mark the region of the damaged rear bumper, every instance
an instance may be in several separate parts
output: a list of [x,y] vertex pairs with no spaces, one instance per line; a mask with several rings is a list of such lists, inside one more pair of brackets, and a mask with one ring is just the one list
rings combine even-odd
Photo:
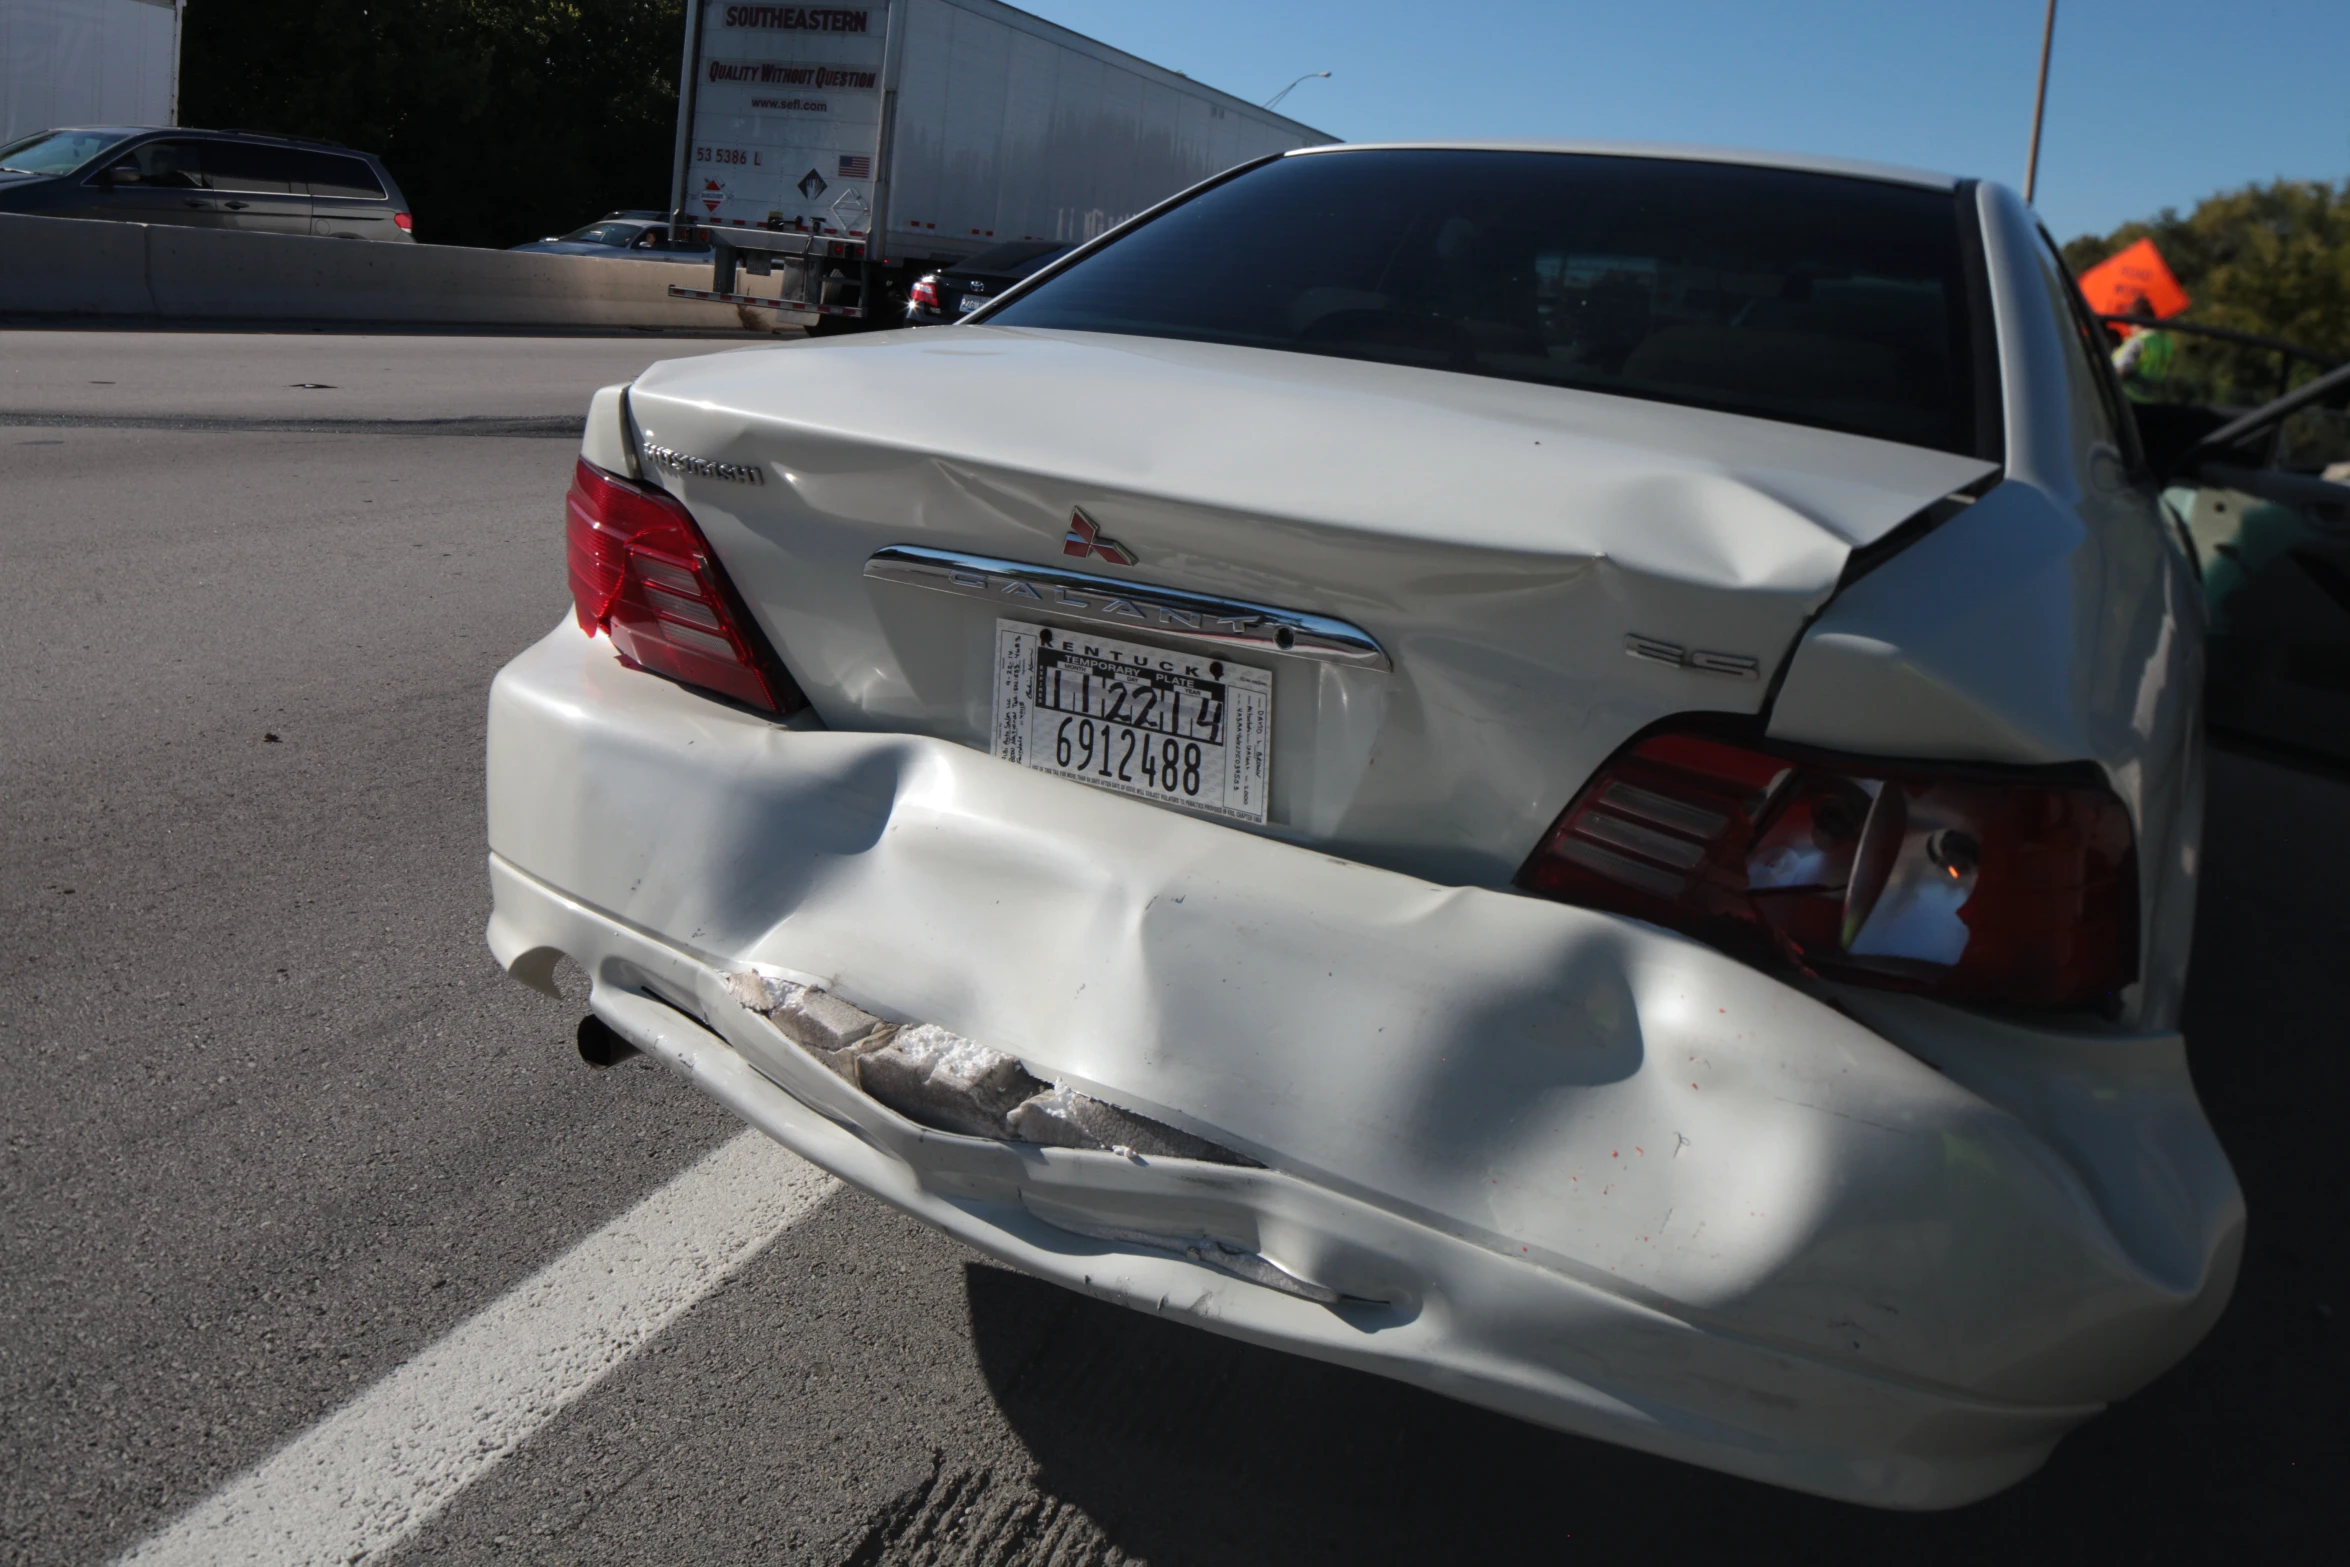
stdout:
[[[1780,1484],[1881,1506],[1953,1506],[2026,1475],[2067,1430],[2185,1354],[2225,1304],[2243,1226],[2238,1189],[2193,1097],[2177,1037],[2081,1039],[1994,1023],[1927,1004],[1854,994],[1843,1012],[1691,941],[1632,922],[1502,892],[1440,887],[1093,791],[922,737],[791,730],[626,669],[567,622],[499,675],[490,720],[491,947],[517,976],[544,984],[562,954],[587,970],[597,1015],[773,1136],[848,1180],[1017,1266],[1077,1288],[1253,1340],[1390,1375],[1539,1422]],[[952,1030],[1062,1091],[1216,1149],[1216,1159],[964,1135],[918,1124],[749,1006],[743,972],[820,990],[890,1023]]]

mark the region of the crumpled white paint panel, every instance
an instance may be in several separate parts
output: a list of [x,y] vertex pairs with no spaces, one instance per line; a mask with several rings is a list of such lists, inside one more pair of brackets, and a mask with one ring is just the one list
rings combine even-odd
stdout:
[[[1090,790],[921,737],[788,732],[629,671],[566,624],[502,673],[492,696],[491,846],[530,875],[688,947],[806,975],[884,1017],[938,1023],[1082,1088],[1438,1229],[1672,1310],[1704,1326],[2004,1396],[2067,1400],[2116,1396],[2182,1352],[2224,1300],[2241,1203],[2204,1125],[2149,1102],[2145,1136],[2067,1148],[1822,1003],[1696,943],[1621,919],[1505,893],[1437,887]],[[2143,1266],[2103,1216],[2160,1187],[2181,1240]],[[2069,1342],[2103,1338],[2121,1346],[2093,1360],[2060,1353]],[[2176,1267],[2181,1249],[2204,1260],[2190,1279]]]

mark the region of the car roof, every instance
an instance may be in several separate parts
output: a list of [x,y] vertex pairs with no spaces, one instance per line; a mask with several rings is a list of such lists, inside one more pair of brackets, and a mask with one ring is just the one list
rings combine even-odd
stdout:
[[1661,161],[1703,162],[1824,174],[1952,192],[1961,184],[1957,176],[1896,165],[1767,150],[1630,142],[1519,140],[1444,140],[1333,144],[1293,149],[1284,156],[1324,156],[1366,151],[1435,150],[1537,152],[1654,159]]
[[80,132],[124,136],[161,134],[236,140],[330,152],[369,159],[376,155],[335,143],[274,133],[232,129],[213,129],[189,126],[158,126],[84,125],[51,127],[45,134]]

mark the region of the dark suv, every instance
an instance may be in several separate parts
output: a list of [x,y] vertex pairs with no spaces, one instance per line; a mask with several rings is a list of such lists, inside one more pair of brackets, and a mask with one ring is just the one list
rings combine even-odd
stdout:
[[133,127],[51,129],[0,148],[0,212],[221,228],[256,232],[412,242],[413,220],[397,185],[374,156],[326,144],[252,133]]

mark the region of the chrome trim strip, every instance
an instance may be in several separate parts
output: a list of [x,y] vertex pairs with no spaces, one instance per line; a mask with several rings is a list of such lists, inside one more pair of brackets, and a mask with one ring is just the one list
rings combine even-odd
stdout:
[[1335,618],[1234,599],[1138,585],[1106,576],[909,545],[894,545],[874,553],[863,570],[866,578],[990,600],[1006,610],[1027,610],[1072,621],[1387,672],[1393,665],[1376,642],[1359,628]]

